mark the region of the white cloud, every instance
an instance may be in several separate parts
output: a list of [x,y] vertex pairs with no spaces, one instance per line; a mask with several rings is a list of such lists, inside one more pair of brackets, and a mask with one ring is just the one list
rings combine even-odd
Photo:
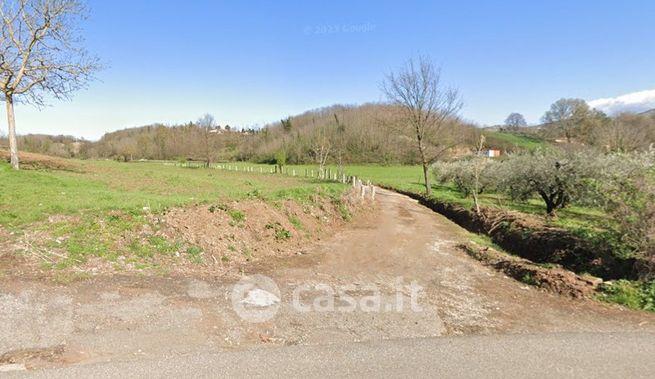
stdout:
[[655,109],[655,89],[651,89],[627,94],[611,98],[604,98],[588,101],[588,104],[592,107],[611,115],[623,112],[643,112],[648,110]]

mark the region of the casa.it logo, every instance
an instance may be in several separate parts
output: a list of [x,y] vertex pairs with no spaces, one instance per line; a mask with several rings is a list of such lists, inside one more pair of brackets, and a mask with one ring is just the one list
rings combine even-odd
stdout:
[[281,300],[280,290],[276,284],[271,278],[258,274],[242,278],[232,289],[231,298],[233,308],[238,315],[244,320],[249,322],[258,323],[267,321],[275,317],[279,309]]

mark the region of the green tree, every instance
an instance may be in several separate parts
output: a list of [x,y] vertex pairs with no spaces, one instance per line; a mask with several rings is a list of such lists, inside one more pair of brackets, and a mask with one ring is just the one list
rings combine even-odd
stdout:
[[555,216],[557,209],[563,208],[576,201],[584,202],[587,200],[589,179],[595,177],[595,169],[587,154],[551,149],[549,150],[538,150],[529,154],[511,155],[497,167],[495,171],[499,180],[498,188],[510,196],[513,200],[526,201],[537,195],[545,202],[546,212],[549,216]]
[[514,130],[515,131],[522,127],[526,127],[527,123],[523,115],[515,112],[516,113],[512,113],[505,119],[504,123],[506,127],[510,130]]
[[278,150],[275,154],[275,162],[278,168],[280,173],[282,173],[282,168],[286,165],[287,159],[287,154],[286,149],[283,148]]
[[640,270],[642,275],[648,279],[655,279],[655,151],[648,152],[620,153],[599,156],[595,163],[600,169],[594,177],[594,193],[596,202],[611,216],[613,223],[617,225],[619,234],[623,243],[630,247],[635,255],[642,258]]
[[568,144],[574,138],[579,135],[584,125],[585,120],[590,116],[591,110],[585,101],[581,99],[566,99],[562,98],[553,103],[549,109],[542,118],[542,122],[553,128],[564,135]]

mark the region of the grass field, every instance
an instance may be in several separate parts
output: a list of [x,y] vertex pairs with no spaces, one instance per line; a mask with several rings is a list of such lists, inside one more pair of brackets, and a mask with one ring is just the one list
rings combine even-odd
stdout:
[[[484,134],[487,138],[488,145],[495,147],[505,147],[509,148],[514,147],[526,150],[534,150],[540,148],[544,148],[548,146],[548,143],[539,137],[526,135],[522,134],[503,132],[485,131]],[[501,145],[499,146],[493,146],[495,145]]]
[[14,171],[5,163],[0,163],[0,224],[8,228],[17,228],[32,222],[42,220],[50,215],[68,215],[86,213],[99,213],[115,210],[130,212],[141,212],[145,206],[153,212],[158,212],[168,207],[207,202],[219,199],[240,199],[254,196],[270,200],[290,198],[305,199],[319,187],[324,194],[333,195],[341,193],[346,186],[335,183],[325,183],[314,180],[277,175],[255,175],[250,173],[221,170],[190,169],[171,166],[156,162],[120,163],[112,161],[80,161],[78,171]]
[[[120,257],[126,257],[126,262],[140,269],[166,269],[158,264],[157,256],[168,256],[181,252],[192,262],[198,262],[202,249],[182,241],[171,241],[154,234],[144,239],[137,232],[146,225],[155,229],[147,215],[160,213],[171,207],[210,203],[221,204],[236,200],[254,198],[275,204],[281,200],[292,199],[305,204],[318,192],[324,197],[337,199],[347,187],[342,184],[280,175],[262,174],[222,170],[181,168],[159,162],[120,163],[112,161],[72,161],[74,169],[66,171],[30,170],[13,171],[6,163],[0,163],[0,225],[9,235],[0,234],[0,238],[19,239],[24,246],[23,253],[43,257],[43,268],[66,268],[83,264],[91,257],[98,257],[117,265]],[[60,250],[66,251],[61,260],[51,254]]]

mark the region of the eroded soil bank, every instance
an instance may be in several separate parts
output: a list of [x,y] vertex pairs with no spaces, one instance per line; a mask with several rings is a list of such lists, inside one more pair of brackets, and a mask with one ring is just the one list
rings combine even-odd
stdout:
[[512,211],[483,208],[481,216],[468,209],[411,192],[396,191],[415,199],[425,206],[443,215],[460,226],[472,232],[488,235],[494,243],[511,253],[537,263],[555,264],[577,273],[587,273],[606,280],[621,279],[637,279],[639,275],[639,263],[633,258],[623,258],[615,256],[607,246],[595,246],[565,229],[549,226],[542,220],[536,217]]
[[14,234],[0,228],[0,277],[43,279],[63,283],[106,275],[182,275],[219,277],[223,275],[237,275],[245,270],[245,266],[262,260],[304,254],[323,238],[332,235],[346,226],[353,215],[372,211],[370,201],[360,199],[353,193],[347,192],[340,198],[334,198],[318,192],[305,201],[291,200],[266,201],[255,197],[239,201],[218,199],[214,202],[199,204],[182,208],[171,208],[160,214],[152,214],[146,208],[139,214],[115,211],[102,215],[51,216],[45,221],[36,223]]

